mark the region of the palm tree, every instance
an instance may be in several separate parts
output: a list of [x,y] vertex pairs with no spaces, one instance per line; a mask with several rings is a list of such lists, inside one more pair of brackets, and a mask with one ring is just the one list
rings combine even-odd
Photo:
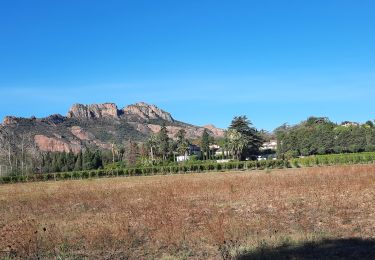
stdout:
[[175,136],[177,140],[176,139],[177,145],[177,152],[179,155],[183,155],[186,157],[184,158],[186,161],[187,157],[187,153],[189,148],[189,142],[185,136],[186,136],[186,132],[184,129],[180,129],[176,134]]
[[228,146],[232,153],[233,159],[235,159],[239,160],[241,156],[241,154],[244,148],[247,144],[248,143],[246,139],[240,132],[235,129],[229,129],[226,133],[226,137],[228,141]]
[[150,148],[150,156],[152,161],[154,161],[154,152],[157,148],[158,144],[158,136],[156,134],[152,134],[148,139],[148,141],[147,142]]

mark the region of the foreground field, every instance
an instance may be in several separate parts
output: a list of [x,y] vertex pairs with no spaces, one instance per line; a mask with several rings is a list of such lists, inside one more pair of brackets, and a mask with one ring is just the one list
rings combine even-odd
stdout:
[[351,166],[321,167],[298,169],[264,171],[196,174],[165,176],[119,178],[73,181],[10,184],[0,186],[0,250],[3,257],[52,258],[130,258],[151,259],[155,258],[228,259],[233,257],[244,258],[272,258],[309,256],[313,258],[333,257],[374,258],[375,234],[375,165],[357,165]]

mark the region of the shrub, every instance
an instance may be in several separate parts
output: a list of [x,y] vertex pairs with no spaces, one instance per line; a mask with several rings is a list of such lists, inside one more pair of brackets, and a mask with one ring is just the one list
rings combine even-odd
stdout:
[[215,170],[215,165],[211,163],[209,165],[208,163],[206,170],[207,168],[210,172],[210,170]]
[[118,176],[124,176],[125,174],[124,169],[118,169]]
[[244,162],[239,162],[238,161],[237,166],[236,168],[242,170],[240,169],[244,169],[244,164],[245,166]]
[[46,173],[48,174],[44,174],[41,176],[41,180],[42,180],[46,181],[55,179],[54,176],[54,174],[52,173]]
[[72,176],[74,179],[78,179],[81,178],[82,174],[82,172],[74,172],[73,171]]
[[1,178],[1,183],[11,183],[12,181],[12,177],[10,176],[5,176]]
[[16,176],[15,177],[15,182],[25,182],[26,180],[26,176],[20,175]]
[[67,179],[71,179],[72,175],[72,173],[70,172],[64,172],[66,173],[61,173],[61,178],[66,180]]
[[102,177],[106,176],[106,171],[102,169],[97,171],[97,175],[98,177]]
[[170,173],[178,173],[179,169],[179,167],[177,166],[170,166],[169,169],[170,169]]
[[83,171],[82,173],[81,171],[81,176],[83,179],[87,179],[90,178],[90,171]]

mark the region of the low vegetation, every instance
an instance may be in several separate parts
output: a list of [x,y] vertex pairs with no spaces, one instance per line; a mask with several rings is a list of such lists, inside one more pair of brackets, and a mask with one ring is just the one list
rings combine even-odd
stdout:
[[[281,170],[160,176],[50,182],[19,183],[0,186],[0,256],[5,258],[58,259],[94,258],[115,259],[227,259],[238,258],[261,259],[266,256],[276,258],[290,255],[297,256],[304,252],[316,259],[355,256],[359,259],[372,259],[375,234],[375,165],[370,164],[324,167],[298,168]],[[340,245],[344,251],[326,250],[333,245]],[[359,254],[350,254],[359,243]],[[358,242],[346,247],[349,238]]]
[[235,161],[224,163],[219,163],[215,161],[203,161],[187,162],[179,164],[177,163],[172,163],[159,166],[122,167],[121,164],[114,165],[105,169],[67,172],[59,172],[43,174],[17,175],[6,176],[0,178],[0,183],[30,182],[35,181],[63,180],[84,179],[109,177],[130,176],[147,176],[173,174],[199,173],[219,171],[235,171],[242,170],[247,171],[305,167],[353,164],[362,164],[375,163],[375,152],[368,152],[364,153],[344,154],[319,155],[287,160],[273,160],[251,161]]

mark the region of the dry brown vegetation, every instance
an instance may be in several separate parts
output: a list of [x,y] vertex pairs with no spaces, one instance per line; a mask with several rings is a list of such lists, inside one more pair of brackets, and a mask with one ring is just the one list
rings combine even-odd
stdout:
[[49,258],[56,256],[63,258],[101,258],[142,259],[165,258],[215,259],[228,258],[268,245],[275,245],[296,243],[324,238],[375,238],[375,165],[358,165],[356,166],[343,166],[249,172],[193,174],[185,175],[120,178],[76,181],[47,182],[4,185],[0,186],[0,248],[2,255],[10,257]]

